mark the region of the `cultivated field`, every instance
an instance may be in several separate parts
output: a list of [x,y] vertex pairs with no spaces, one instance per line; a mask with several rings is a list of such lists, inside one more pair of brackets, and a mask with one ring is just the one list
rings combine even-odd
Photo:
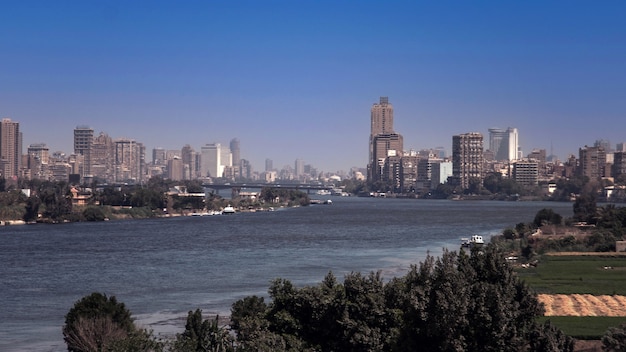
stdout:
[[572,294],[568,295],[562,294],[539,294],[538,298],[545,306],[545,316],[596,316],[619,317],[626,317],[626,296],[610,295],[601,295],[597,296],[588,294]]

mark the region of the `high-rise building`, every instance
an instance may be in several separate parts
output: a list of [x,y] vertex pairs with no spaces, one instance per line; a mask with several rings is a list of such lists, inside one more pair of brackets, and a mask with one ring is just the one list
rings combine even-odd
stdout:
[[265,171],[267,172],[272,171],[274,170],[273,165],[273,161],[270,159],[266,159],[265,162]]
[[222,152],[221,144],[217,143],[207,144],[201,147],[201,177],[205,177],[218,178],[223,176],[223,171],[224,169],[221,162]]
[[240,166],[240,162],[241,158],[240,153],[240,142],[238,138],[233,138],[230,142],[230,151],[232,155],[232,165],[235,166]]
[[296,159],[295,162],[295,176],[298,178],[304,175],[304,163],[302,159]]
[[478,179],[482,184],[483,168],[484,161],[483,156],[483,136],[479,133],[473,132],[453,136],[452,151],[453,177],[458,184],[464,189],[468,188],[472,179]]
[[81,177],[90,176],[92,175],[91,167],[92,165],[92,148],[94,140],[94,129],[87,126],[77,126],[74,130],[74,153],[78,155],[83,155],[82,159],[78,158],[82,161],[78,163],[78,172]]
[[165,148],[157,147],[152,149],[152,164],[155,165],[165,165],[167,160],[166,156],[166,152]]
[[19,130],[19,123],[15,122],[8,118],[3,118],[0,124],[0,171],[3,178],[17,177],[20,169],[22,156],[22,136]]
[[614,153],[614,162],[612,168],[612,176],[614,177],[618,177],[622,175],[626,175],[626,151],[619,151]]
[[590,180],[595,180],[605,176],[606,164],[606,153],[604,147],[590,147],[586,146],[583,148],[579,148],[579,158],[578,175],[589,177]]
[[114,142],[115,148],[115,162],[114,166],[115,170],[115,182],[142,182],[142,169],[143,171],[142,161],[145,157],[145,149],[141,143],[137,143],[136,141],[127,139],[119,139]]
[[519,137],[517,128],[512,128],[510,127],[506,130],[495,128],[489,129],[489,149],[493,154],[496,161],[513,161],[519,159]]
[[174,157],[167,161],[167,175],[170,180],[177,181],[183,180],[184,171],[182,159],[179,157]]
[[616,152],[626,152],[626,143],[622,143],[624,142],[620,143],[617,143],[616,146]]
[[115,160],[115,145],[111,137],[104,133],[100,133],[99,136],[95,137],[93,143],[91,154],[91,172],[94,177],[107,182],[115,182],[115,176],[114,168]]
[[[403,139],[401,135],[394,132],[393,123],[394,118],[393,109],[393,105],[389,103],[388,97],[381,97],[378,103],[373,104],[370,117],[371,121],[371,127],[369,143],[368,178],[370,182],[386,179],[395,171],[388,168],[394,165],[399,167],[400,163],[390,163],[385,172],[385,167],[386,159],[390,157],[398,158],[403,156]],[[398,180],[398,189],[400,184]]]

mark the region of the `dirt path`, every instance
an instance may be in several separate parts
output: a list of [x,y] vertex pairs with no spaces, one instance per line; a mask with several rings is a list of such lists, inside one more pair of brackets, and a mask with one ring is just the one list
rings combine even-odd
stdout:
[[545,313],[546,316],[601,316],[626,317],[626,296],[610,295],[605,295],[597,296],[586,294],[574,294],[570,295],[558,294],[554,295],[540,294],[538,296],[540,302],[544,303],[546,312]]

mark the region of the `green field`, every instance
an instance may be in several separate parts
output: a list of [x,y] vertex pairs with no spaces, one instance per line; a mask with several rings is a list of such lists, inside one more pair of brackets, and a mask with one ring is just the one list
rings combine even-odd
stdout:
[[[555,294],[581,294],[604,295],[626,295],[626,257],[612,256],[608,252],[606,256],[542,256],[537,267],[516,269],[519,276],[538,293]],[[626,322],[626,317],[585,317],[563,316],[551,316],[538,319],[542,322],[547,320],[570,336],[581,339],[600,339],[605,333],[609,327],[614,327]]]
[[519,276],[538,293],[559,294],[581,294],[604,295],[626,295],[626,257],[613,257],[608,254],[605,256],[542,256],[538,266],[525,269],[521,268],[517,270]]
[[626,317],[582,317],[560,316],[556,317],[542,317],[538,319],[542,323],[548,320],[555,326],[562,330],[566,334],[575,338],[587,340],[593,340],[600,339],[610,327],[616,327],[623,323],[626,323]]

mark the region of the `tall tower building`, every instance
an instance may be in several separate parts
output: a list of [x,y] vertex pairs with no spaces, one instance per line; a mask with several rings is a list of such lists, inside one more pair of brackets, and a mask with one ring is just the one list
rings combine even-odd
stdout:
[[240,142],[238,138],[233,138],[230,142],[230,151],[232,155],[232,165],[235,166],[240,166],[240,158],[241,160],[240,153]]
[[119,139],[114,142],[115,148],[115,161],[114,165],[115,171],[115,182],[142,182],[143,164],[145,161],[145,147],[140,143],[133,140],[125,139]]
[[92,175],[91,169],[92,163],[92,159],[91,155],[92,151],[92,147],[94,139],[94,130],[87,126],[77,126],[74,130],[74,153],[78,155],[83,155],[83,160],[82,165],[79,165],[78,170],[79,174],[83,177]]
[[464,189],[468,189],[471,178],[479,179],[482,183],[483,166],[484,162],[483,157],[483,137],[481,133],[472,132],[453,136],[452,150],[453,176],[460,186]]
[[115,177],[114,167],[115,161],[115,146],[111,137],[106,134],[101,132],[94,140],[91,155],[91,172],[94,177],[109,182],[115,182]]
[[267,158],[265,161],[265,170],[266,172],[273,171],[273,163],[272,159]]
[[295,162],[295,176],[298,177],[302,176],[304,173],[304,163],[302,159],[296,159]]
[[207,144],[201,147],[201,177],[206,177],[217,178],[222,177],[224,169],[222,165],[221,159],[222,155],[221,146],[219,143],[214,143],[212,144]]
[[0,171],[3,178],[17,177],[21,166],[22,150],[22,136],[19,130],[19,123],[15,122],[8,118],[3,118],[0,124]]
[[393,105],[389,103],[388,97],[380,97],[379,103],[372,104],[371,113],[371,128],[369,144],[368,180],[373,181],[380,180],[383,176],[383,168],[387,157],[401,157],[403,150],[403,140],[402,136],[394,132],[393,125]]
[[510,127],[505,130],[503,129],[493,128],[489,129],[489,150],[493,153],[495,160],[502,161],[513,161],[520,158],[518,154],[519,150],[519,137],[517,128],[512,128]]

